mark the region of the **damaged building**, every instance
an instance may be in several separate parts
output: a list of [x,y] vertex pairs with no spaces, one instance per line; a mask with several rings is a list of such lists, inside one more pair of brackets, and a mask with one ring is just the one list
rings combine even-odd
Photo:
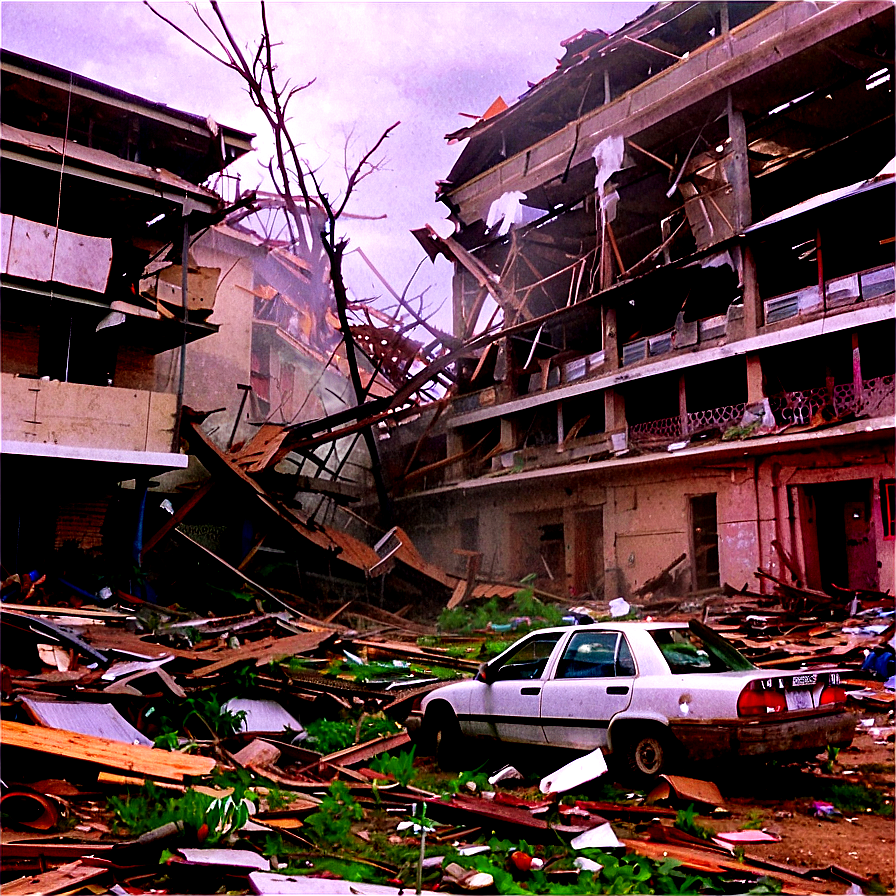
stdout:
[[[18,54],[2,51],[2,369],[3,575],[44,569],[54,551],[70,548],[97,555],[103,549],[126,565],[139,556],[145,489],[154,475],[188,465],[175,430],[184,395],[184,352],[219,329],[210,319],[219,272],[182,263],[184,249],[226,213],[221,196],[202,184],[251,148],[251,135],[194,114],[181,112]],[[161,388],[155,382],[156,357],[171,349],[177,358],[174,376]]]
[[534,573],[554,593],[612,598],[665,589],[678,594],[748,583],[758,568],[812,589],[888,590],[894,587],[894,244],[893,9],[892,3],[661,2],[614,34],[584,30],[565,41],[559,67],[509,106],[497,102],[481,120],[447,137],[464,148],[438,191],[456,231],[447,238],[430,226],[414,232],[428,253],[454,263],[454,329],[466,348],[455,353],[456,387],[407,425],[393,427],[382,441],[404,525],[430,560],[459,571],[470,551],[480,553],[483,572],[510,580]]

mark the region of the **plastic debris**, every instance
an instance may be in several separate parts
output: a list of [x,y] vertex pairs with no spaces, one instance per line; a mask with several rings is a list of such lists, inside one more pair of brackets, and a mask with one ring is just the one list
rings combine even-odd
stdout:
[[822,818],[832,820],[842,817],[842,813],[838,810],[830,803],[818,801],[813,801],[813,816],[817,818]]
[[606,761],[600,748],[569,763],[542,779],[539,786],[542,793],[562,793],[605,774],[608,769]]
[[502,781],[512,781],[523,780],[523,775],[517,769],[509,764],[488,778],[488,782],[493,786]]
[[616,618],[628,615],[631,611],[631,605],[623,598],[617,598],[609,601],[609,608],[612,617]]

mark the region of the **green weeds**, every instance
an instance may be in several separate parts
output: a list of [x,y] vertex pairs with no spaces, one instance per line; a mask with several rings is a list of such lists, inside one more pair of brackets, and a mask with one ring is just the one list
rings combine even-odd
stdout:
[[109,796],[108,803],[113,810],[119,826],[125,828],[129,834],[135,837],[154,829],[173,822],[181,824],[185,832],[196,841],[208,845],[218,843],[243,827],[248,819],[249,811],[244,799],[236,793],[218,799],[189,788],[182,794],[171,796],[162,791],[150,781],[140,791],[128,793],[124,798]]
[[674,825],[678,829],[700,839],[707,840],[711,840],[715,835],[715,831],[697,822],[694,804],[690,804],[687,808],[678,811]]
[[415,777],[414,758],[415,748],[413,745],[409,751],[395,754],[383,753],[371,760],[371,767],[374,771],[391,776],[400,786],[408,786]]
[[893,802],[887,802],[881,792],[858,784],[846,783],[835,783],[830,786],[828,795],[834,806],[844,813],[870,813],[882,816],[892,816],[894,812]]
[[325,755],[343,750],[356,743],[398,733],[402,729],[397,723],[381,715],[363,717],[360,723],[348,719],[344,720],[317,719],[305,725],[309,738],[309,745]]

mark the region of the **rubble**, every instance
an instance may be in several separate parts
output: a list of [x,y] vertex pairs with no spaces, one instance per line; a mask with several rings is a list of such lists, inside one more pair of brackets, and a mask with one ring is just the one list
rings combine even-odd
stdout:
[[[462,889],[485,887],[486,865],[470,866],[471,856],[434,865],[428,856],[444,856],[449,841],[474,845],[490,831],[513,842],[543,843],[525,869],[513,858],[514,874],[556,873],[556,850],[598,849],[601,855],[673,856],[693,873],[777,878],[793,894],[813,892],[801,867],[776,867],[761,859],[761,849],[786,841],[787,832],[738,828],[735,816],[708,842],[677,827],[686,808],[732,805],[712,782],[667,775],[648,796],[561,800],[556,791],[612,793],[597,775],[607,768],[600,751],[545,776],[538,795],[536,781],[508,770],[469,792],[475,777],[448,798],[417,782],[427,761],[408,756],[409,738],[399,725],[417,697],[440,684],[440,677],[474,673],[476,651],[494,634],[485,632],[464,642],[474,658],[462,659],[440,645],[433,625],[352,601],[321,621],[279,599],[272,613],[262,607],[236,616],[185,616],[185,611],[156,604],[149,620],[144,605],[119,592],[101,609],[45,604],[45,584],[34,587],[29,604],[0,605],[6,645],[11,632],[31,634],[14,652],[17,667],[3,666],[3,891],[51,893],[88,880],[99,894],[154,880],[169,891],[184,891],[196,870],[213,868],[234,892],[305,892],[323,855],[311,824],[316,813],[349,811],[337,853],[351,864],[373,825],[407,848],[406,868],[415,868],[421,806],[433,829],[426,837],[425,881]],[[886,615],[834,620],[772,606],[771,598],[732,591],[729,596],[706,600],[721,633],[759,662],[805,640],[808,650],[793,657],[818,667],[840,646],[837,662],[865,710],[864,686],[879,683],[861,669],[866,651],[881,640],[880,627],[866,622]],[[386,892],[397,872],[388,861],[371,864],[371,892]],[[292,852],[307,856],[309,878],[286,874],[277,866]],[[349,746],[333,749],[320,739],[344,715]],[[869,718],[857,727],[874,739],[892,738],[892,729]],[[162,823],[144,832],[125,807],[143,805],[147,824]],[[734,848],[757,854],[738,864],[726,858]],[[275,859],[258,837],[279,838]],[[45,870],[36,877],[27,875],[37,860]],[[175,817],[152,814],[167,803]],[[367,625],[368,630],[347,627],[340,618]],[[56,653],[43,649],[47,639],[55,639]],[[190,631],[194,646],[177,646]],[[168,864],[156,864],[163,848]]]

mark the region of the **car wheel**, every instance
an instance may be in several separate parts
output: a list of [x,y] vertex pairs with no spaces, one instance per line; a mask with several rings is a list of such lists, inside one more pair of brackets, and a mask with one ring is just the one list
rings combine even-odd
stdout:
[[622,746],[623,770],[632,776],[641,780],[654,778],[663,772],[669,763],[670,753],[670,744],[667,736],[655,730],[646,729],[628,735]]

